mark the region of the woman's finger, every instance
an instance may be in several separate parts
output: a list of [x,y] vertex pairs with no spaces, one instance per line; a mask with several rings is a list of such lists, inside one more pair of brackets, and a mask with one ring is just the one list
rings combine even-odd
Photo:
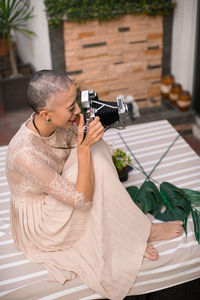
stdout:
[[91,129],[92,130],[93,129],[95,130],[103,125],[101,123],[100,121],[100,118],[99,117],[95,117],[95,119],[90,122],[89,125],[89,129]]
[[[89,127],[84,140],[81,144],[85,144],[91,146],[99,140],[100,140],[104,133],[104,128],[99,120],[101,119],[98,116],[94,118],[96,119],[91,120],[89,124]],[[85,124],[84,118],[82,114],[81,113],[78,127],[79,135],[79,142],[82,141],[83,135],[83,131]]]
[[96,131],[96,133],[97,135],[102,133],[103,131],[104,133],[104,126],[103,128],[102,124],[99,125],[95,127]]
[[88,135],[88,139],[91,138],[92,140],[97,141],[101,138],[104,133],[104,129],[102,125],[99,126],[101,127],[96,126],[90,130]]
[[91,126],[95,126],[96,124],[100,122],[100,118],[97,116],[92,120],[91,120],[89,124],[90,128]]
[[104,132],[104,128],[100,122],[96,124],[92,127],[90,127],[88,131],[88,135],[95,138],[100,134],[103,132]]

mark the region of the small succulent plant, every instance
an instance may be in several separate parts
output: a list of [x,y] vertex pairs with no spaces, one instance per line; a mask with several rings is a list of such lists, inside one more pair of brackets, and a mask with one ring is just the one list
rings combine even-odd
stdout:
[[120,173],[123,171],[124,167],[125,168],[132,162],[130,156],[127,155],[126,152],[124,152],[121,148],[117,148],[117,149],[113,151],[112,155],[112,159],[115,166],[119,174]]

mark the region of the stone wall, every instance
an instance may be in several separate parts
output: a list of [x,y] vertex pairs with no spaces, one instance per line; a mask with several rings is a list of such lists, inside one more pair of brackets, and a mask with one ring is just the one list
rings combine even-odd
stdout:
[[70,77],[74,79],[78,86],[82,89],[92,89],[96,91],[101,99],[110,100],[115,100],[117,95],[121,94],[128,95],[133,95],[140,107],[153,106],[160,105],[160,85],[162,73],[163,24],[161,16],[151,17],[144,15],[127,15],[118,19],[100,23],[97,21],[92,21],[84,23],[70,22],[64,22],[64,34],[65,56],[66,70]]

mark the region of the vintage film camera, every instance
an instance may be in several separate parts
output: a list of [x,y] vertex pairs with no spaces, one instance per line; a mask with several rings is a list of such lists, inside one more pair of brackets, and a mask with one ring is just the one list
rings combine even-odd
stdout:
[[99,116],[101,122],[104,127],[105,130],[109,129],[107,128],[112,128],[121,129],[125,128],[126,122],[126,115],[131,112],[131,108],[128,109],[128,105],[123,102],[123,98],[122,96],[118,96],[116,100],[116,102],[99,100],[98,97],[97,93],[96,93],[92,90],[85,90],[81,92],[81,104],[83,108],[84,114],[85,123],[84,136],[84,138],[88,130],[88,127],[90,120],[95,118],[95,116]]

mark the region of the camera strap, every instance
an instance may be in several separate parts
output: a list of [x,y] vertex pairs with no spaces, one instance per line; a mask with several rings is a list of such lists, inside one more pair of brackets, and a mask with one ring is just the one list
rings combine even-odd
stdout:
[[89,128],[89,124],[90,120],[87,118],[85,122],[84,130],[83,134],[83,138],[81,142],[81,144],[82,144],[85,138]]
[[[70,150],[75,148],[78,146],[63,147],[65,146],[61,147],[58,147],[52,146],[46,143],[44,139],[41,135],[40,132],[35,123],[35,115],[34,113],[32,120],[33,125],[34,127],[37,131],[43,142],[47,145],[52,148],[59,149],[63,149]],[[73,133],[77,135],[74,131],[70,129]]]

